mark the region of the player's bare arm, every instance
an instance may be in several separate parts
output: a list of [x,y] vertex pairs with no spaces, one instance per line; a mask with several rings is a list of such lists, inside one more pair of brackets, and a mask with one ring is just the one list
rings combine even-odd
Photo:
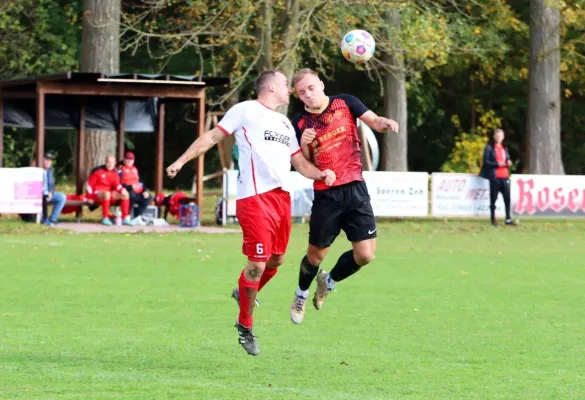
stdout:
[[200,156],[206,152],[212,147],[222,141],[226,136],[226,134],[218,128],[214,128],[211,130],[206,132],[194,141],[188,149],[172,164],[166,169],[167,175],[172,178],[175,176],[186,163]]
[[390,130],[398,134],[399,125],[396,121],[376,115],[373,111],[366,111],[360,118],[363,122],[367,124],[370,128],[378,132],[386,132]]
[[334,172],[328,169],[321,172],[316,166],[306,159],[304,155],[297,153],[291,157],[291,163],[298,172],[302,175],[309,179],[316,180],[323,180],[329,187],[336,181],[336,176]]
[[309,129],[304,130],[301,136],[301,142],[300,144],[302,152],[306,159],[311,160],[309,147],[310,145],[316,137],[317,134],[315,130],[309,128]]

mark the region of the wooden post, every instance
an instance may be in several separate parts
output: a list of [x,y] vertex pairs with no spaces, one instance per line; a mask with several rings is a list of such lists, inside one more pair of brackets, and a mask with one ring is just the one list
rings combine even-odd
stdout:
[[36,135],[36,166],[41,168],[43,164],[45,133],[45,92],[43,88],[40,84],[37,84],[36,109],[35,131]]
[[165,107],[164,100],[159,98],[157,106],[157,125],[156,136],[155,177],[155,190],[156,194],[161,193],[163,189],[163,170],[164,148],[164,133],[165,111]]
[[[198,220],[201,221],[203,201],[203,186],[204,164],[204,159],[201,155],[196,161],[197,186],[196,193],[196,199],[198,210]],[[197,100],[198,115],[197,122],[197,139],[203,135],[204,131],[203,132],[205,117],[205,96]]]
[[[85,99],[82,99],[80,104],[79,121],[79,127],[77,131],[76,150],[76,194],[79,195],[83,194],[85,179],[88,178],[84,176],[85,170],[85,145],[86,141],[85,130],[85,124],[86,120],[85,115],[86,108],[85,107]],[[76,213],[76,218],[78,223],[80,223],[83,212],[82,206]]]
[[125,139],[125,127],[124,123],[125,119],[125,100],[123,97],[119,102],[119,118],[117,130],[117,149],[118,161],[123,159],[124,155]]
[[4,167],[3,166],[3,144],[4,134],[3,130],[4,124],[3,118],[4,116],[3,105],[3,101],[2,92],[0,92],[0,168]]
[[76,194],[80,196],[83,192],[83,189],[86,177],[84,176],[85,166],[85,143],[86,139],[85,134],[85,110],[86,112],[85,104],[85,100],[82,100],[80,107],[79,120],[79,127],[77,132],[76,155],[77,160],[76,167]]

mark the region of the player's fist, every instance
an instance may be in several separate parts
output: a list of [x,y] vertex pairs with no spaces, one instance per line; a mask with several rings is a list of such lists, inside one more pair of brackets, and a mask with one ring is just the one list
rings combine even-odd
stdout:
[[170,165],[166,170],[168,177],[173,178],[174,178],[181,169],[183,165],[184,164],[179,161],[176,161],[176,162]]
[[310,128],[304,130],[301,136],[301,146],[305,145],[306,146],[310,145],[316,137],[317,135],[316,131]]
[[381,124],[382,131],[386,131],[391,130],[396,133],[398,133],[399,129],[399,124],[395,121],[391,119],[383,118],[382,117],[380,126]]
[[323,171],[322,172],[322,180],[329,186],[333,185],[336,179],[336,175],[335,174],[332,170],[328,169]]

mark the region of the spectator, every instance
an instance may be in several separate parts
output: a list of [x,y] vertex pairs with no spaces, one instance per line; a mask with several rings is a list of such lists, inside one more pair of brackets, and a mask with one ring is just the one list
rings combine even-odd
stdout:
[[483,161],[480,173],[481,177],[489,180],[490,190],[490,208],[491,222],[493,226],[498,226],[495,216],[496,202],[499,193],[502,194],[505,205],[506,218],[505,225],[515,225],[511,218],[510,211],[510,191],[509,168],[512,164],[508,150],[503,142],[504,138],[504,131],[501,129],[496,129],[492,137],[485,147],[483,155]]
[[[43,223],[50,226],[57,223],[59,217],[66,202],[66,194],[59,192],[55,192],[55,179],[52,166],[55,156],[52,152],[46,152],[44,156],[43,165],[44,174],[43,185]],[[48,205],[53,205],[50,217],[48,217]]]
[[136,203],[138,207],[134,216],[137,217],[142,215],[150,203],[151,197],[148,191],[144,189],[144,187],[140,180],[138,171],[134,164],[135,160],[135,156],[133,152],[126,152],[122,164],[119,168],[120,172],[121,182],[124,188],[128,191],[131,204],[131,208]]
[[129,215],[130,201],[128,192],[121,184],[119,175],[115,169],[116,161],[113,156],[107,156],[105,165],[94,169],[90,175],[86,186],[87,198],[101,205],[102,209],[102,224],[110,226],[112,223],[109,212],[111,203],[115,203],[120,202],[120,206],[124,225],[133,225]]
[[155,203],[159,209],[165,206],[164,219],[166,220],[169,213],[176,218],[180,218],[180,209],[181,205],[191,201],[191,199],[183,192],[179,191],[165,197],[164,193],[160,193],[156,196]]

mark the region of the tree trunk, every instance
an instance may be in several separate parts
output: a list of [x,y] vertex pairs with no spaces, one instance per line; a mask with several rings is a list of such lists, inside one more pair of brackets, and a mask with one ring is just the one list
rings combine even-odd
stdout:
[[[385,64],[390,66],[390,70],[385,73],[384,104],[384,108],[385,116],[398,122],[399,126],[399,130],[398,134],[391,132],[383,133],[381,144],[381,153],[379,169],[385,171],[408,171],[407,156],[407,105],[406,82],[404,59],[403,51],[398,40],[399,34],[394,34],[391,41],[393,45],[391,52],[385,52],[383,56]],[[400,14],[398,10],[392,10],[387,13],[386,19],[394,32],[400,32],[401,26]]]
[[[84,0],[82,43],[82,47],[80,68],[81,72],[95,72],[109,74],[119,72],[119,52],[120,17],[121,7],[120,0]],[[86,164],[85,179],[90,169],[96,166],[103,164],[106,156],[116,154],[116,131],[86,129],[86,149],[85,156]]]
[[255,35],[261,45],[261,55],[256,66],[257,71],[260,72],[266,69],[273,69],[272,48],[272,18],[273,12],[271,0],[264,0],[260,7],[260,17],[257,23],[257,27],[255,30]]
[[529,91],[527,133],[529,143],[528,166],[528,173],[537,174],[564,174],[561,151],[560,116],[561,112],[560,75],[560,9],[545,6],[546,0],[530,0],[530,48]]
[[[285,28],[284,33],[284,49],[283,56],[284,60],[282,64],[282,71],[288,80],[292,85],[292,79],[297,63],[296,52],[294,49],[296,42],[300,23],[299,19],[300,7],[300,0],[288,0],[286,3],[286,9],[283,16],[281,19],[284,23]],[[288,113],[288,105],[279,107],[278,111],[285,115]]]

